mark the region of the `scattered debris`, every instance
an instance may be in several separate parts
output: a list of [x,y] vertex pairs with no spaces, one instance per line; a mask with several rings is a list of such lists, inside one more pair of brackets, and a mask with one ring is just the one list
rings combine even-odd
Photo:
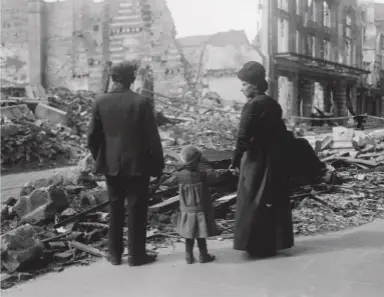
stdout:
[[21,271],[25,269],[35,261],[39,259],[42,254],[43,249],[43,245],[39,239],[35,229],[31,225],[27,224],[19,227],[6,233],[1,236],[1,262],[2,268],[5,268],[8,272],[12,273],[17,270]]
[[[2,266],[12,275],[3,283],[17,283],[21,278],[16,274],[24,270],[25,262],[38,258],[44,267],[40,270],[26,271],[34,275],[43,271],[61,271],[64,267],[72,265],[85,265],[96,258],[104,257],[107,250],[106,239],[108,227],[108,198],[103,177],[92,174],[93,160],[90,154],[86,154],[86,142],[85,135],[95,94],[88,92],[72,92],[61,88],[50,91],[56,95],[49,98],[49,104],[66,112],[69,119],[67,126],[62,124],[53,126],[43,122],[22,120],[2,120],[2,127],[2,164],[11,166],[17,162],[35,159],[42,163],[63,155],[80,161],[77,166],[45,179],[38,179],[27,184],[21,189],[20,196],[7,200],[1,210],[3,231],[1,250]],[[384,217],[384,130],[378,130],[367,134],[336,126],[333,134],[321,139],[317,137],[298,140],[296,155],[301,156],[304,149],[313,162],[291,165],[305,170],[305,177],[294,176],[291,181],[293,189],[292,197],[294,228],[296,234],[304,235],[337,230],[366,223],[378,217]],[[156,244],[181,240],[174,232],[174,225],[178,211],[178,197],[173,173],[180,168],[177,152],[182,145],[192,143],[202,148],[206,162],[203,167],[222,171],[224,180],[210,189],[215,205],[217,222],[223,232],[218,240],[232,237],[236,200],[237,174],[227,174],[240,115],[235,107],[224,107],[220,100],[209,100],[205,97],[203,102],[194,99],[192,106],[181,100],[156,103],[157,120],[161,122],[160,133],[165,148],[166,174],[159,180],[151,181],[148,240]],[[20,235],[26,239],[21,243],[14,238]]]

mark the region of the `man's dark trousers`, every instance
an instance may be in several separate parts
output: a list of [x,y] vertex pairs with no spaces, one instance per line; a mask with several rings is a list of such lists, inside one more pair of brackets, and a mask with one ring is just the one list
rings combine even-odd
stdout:
[[123,237],[123,232],[125,217],[125,199],[127,199],[128,209],[128,256],[134,258],[140,258],[145,256],[147,218],[148,204],[148,199],[149,177],[141,177],[139,176],[129,177],[119,174],[116,176],[106,176],[110,206],[110,214],[109,235],[108,246],[110,256],[116,259],[121,259],[124,250]]

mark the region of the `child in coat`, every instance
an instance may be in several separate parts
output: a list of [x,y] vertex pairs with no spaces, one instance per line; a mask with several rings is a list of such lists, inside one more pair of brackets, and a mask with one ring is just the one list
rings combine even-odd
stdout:
[[214,183],[218,181],[218,177],[216,172],[212,170],[204,170],[202,164],[202,154],[200,150],[194,146],[190,145],[183,148],[180,154],[180,158],[183,164],[183,170],[176,174],[176,179],[179,186],[180,206],[180,214],[177,223],[177,231],[181,236],[185,238],[186,250],[186,261],[189,265],[195,262],[193,251],[194,243],[196,238],[200,254],[200,263],[205,263],[214,261],[215,257],[208,253],[206,238],[209,237],[219,235],[219,232],[215,222],[211,196],[208,187],[209,184]]

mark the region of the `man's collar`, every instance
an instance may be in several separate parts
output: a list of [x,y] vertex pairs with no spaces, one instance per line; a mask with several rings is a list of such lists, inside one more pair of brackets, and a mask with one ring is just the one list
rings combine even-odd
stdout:
[[130,88],[128,87],[123,86],[122,84],[114,84],[112,88],[111,92],[123,92],[130,91]]

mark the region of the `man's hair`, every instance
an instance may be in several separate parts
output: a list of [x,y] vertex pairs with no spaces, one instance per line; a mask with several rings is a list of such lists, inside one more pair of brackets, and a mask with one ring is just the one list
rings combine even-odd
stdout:
[[109,72],[111,76],[113,82],[120,83],[126,86],[128,86],[132,85],[136,78],[136,74],[138,67],[137,62],[125,61],[112,66],[110,68]]

